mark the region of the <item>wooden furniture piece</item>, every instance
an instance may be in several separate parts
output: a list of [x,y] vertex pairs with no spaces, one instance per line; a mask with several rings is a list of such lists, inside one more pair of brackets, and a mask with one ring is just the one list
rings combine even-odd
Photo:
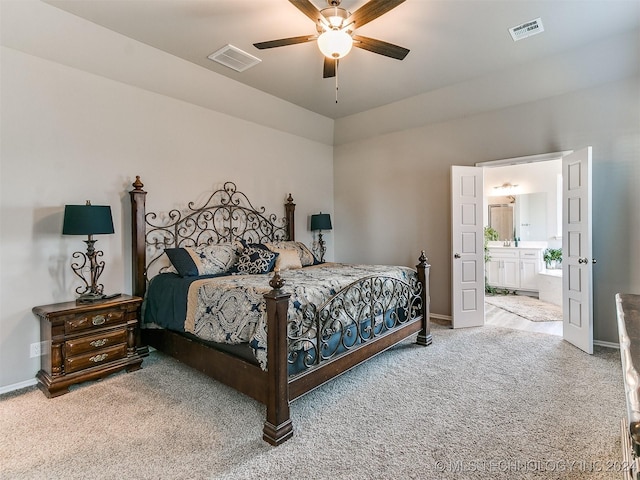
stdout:
[[41,369],[36,376],[39,388],[50,398],[68,393],[70,385],[100,378],[125,368],[128,372],[141,368],[141,364],[148,351],[147,347],[139,347],[139,328],[138,315],[142,299],[138,297],[122,295],[113,299],[87,304],[78,304],[74,301],[34,307],[33,312],[39,317],[41,326],[41,341],[48,346],[41,358]]
[[624,471],[623,478],[630,480],[640,480],[640,375],[639,371],[640,365],[640,295],[617,293],[616,298],[616,304],[621,360],[627,410],[626,415],[621,422],[621,439]]
[[[267,318],[267,370],[262,370],[260,366],[181,333],[156,328],[142,329],[143,342],[163,352],[266,405],[266,419],[263,430],[263,439],[273,445],[279,445],[291,437],[293,433],[289,407],[290,402],[359,364],[411,336],[417,334],[417,344],[425,346],[432,342],[429,318],[429,265],[423,251],[417,266],[417,283],[406,289],[410,307],[407,317],[391,330],[380,335],[372,334],[355,347],[343,353],[327,358],[316,357],[316,362],[302,373],[288,376],[289,355],[288,348],[289,337],[287,312],[290,295],[284,282],[276,275],[268,282],[273,289],[265,295]],[[134,294],[144,296],[152,265],[162,257],[165,248],[191,246],[209,242],[228,242],[239,239],[255,242],[282,240],[294,240],[294,200],[289,194],[285,207],[284,222],[279,222],[276,215],[266,215],[263,208],[255,209],[243,193],[237,192],[235,184],[226,181],[223,188],[213,193],[203,207],[196,207],[192,201],[184,211],[173,210],[166,215],[145,212],[145,193],[141,179],[137,176],[130,194],[132,205],[132,251]],[[328,305],[327,311],[340,308],[342,289]],[[371,304],[382,303],[377,292],[370,295]],[[169,219],[169,226],[158,226],[159,218]],[[363,288],[357,281],[353,288]],[[214,225],[217,219],[221,225]],[[320,317],[313,321],[320,323]]]

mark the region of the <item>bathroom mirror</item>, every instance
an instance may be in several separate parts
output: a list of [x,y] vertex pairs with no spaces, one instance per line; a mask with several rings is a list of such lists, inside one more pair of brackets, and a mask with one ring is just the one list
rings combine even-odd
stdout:
[[522,241],[547,241],[549,237],[547,230],[547,195],[544,191],[535,193],[514,195],[515,200],[511,203],[501,203],[508,198],[501,196],[498,203],[489,204],[489,212],[488,225],[498,232],[499,240],[513,240],[514,234]]
[[550,236],[547,231],[547,193],[542,192],[528,194],[516,195],[516,207],[514,210],[514,222],[516,230],[516,235],[523,241],[547,241]]

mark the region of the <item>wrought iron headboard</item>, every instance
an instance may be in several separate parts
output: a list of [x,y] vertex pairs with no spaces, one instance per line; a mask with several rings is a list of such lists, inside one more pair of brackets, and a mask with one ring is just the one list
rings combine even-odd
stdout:
[[166,248],[197,246],[212,243],[229,242],[240,239],[253,243],[295,239],[295,205],[290,193],[285,204],[285,217],[279,219],[276,214],[265,214],[265,207],[256,208],[244,193],[238,191],[234,182],[226,181],[222,188],[212,192],[202,206],[196,206],[196,202],[189,202],[184,210],[174,209],[165,214],[145,213],[145,193],[140,177],[136,175],[136,181],[132,184],[134,188],[130,193],[132,205],[132,245],[133,267],[133,291],[135,295],[143,296],[146,290],[146,283],[159,268],[154,271],[154,264],[158,264]]

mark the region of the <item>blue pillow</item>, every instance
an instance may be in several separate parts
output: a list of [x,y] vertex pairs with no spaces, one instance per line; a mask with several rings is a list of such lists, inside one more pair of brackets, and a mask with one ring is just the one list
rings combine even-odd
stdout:
[[279,254],[271,251],[265,248],[261,248],[256,246],[248,245],[244,249],[240,255],[238,261],[233,269],[233,273],[254,274],[262,274],[270,272],[274,267]]
[[238,259],[238,255],[236,247],[231,244],[208,244],[196,247],[174,248],[165,249],[165,252],[179,275],[183,277],[218,274],[227,272],[234,266]]

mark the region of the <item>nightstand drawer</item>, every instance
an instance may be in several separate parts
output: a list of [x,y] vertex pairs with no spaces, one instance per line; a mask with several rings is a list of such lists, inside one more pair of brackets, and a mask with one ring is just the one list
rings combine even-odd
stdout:
[[65,321],[65,333],[67,334],[91,328],[111,326],[123,322],[125,317],[125,311],[112,309],[110,310],[98,311],[77,315],[71,319]]
[[69,357],[83,353],[110,347],[118,344],[122,344],[126,343],[127,337],[127,331],[125,329],[104,333],[104,334],[70,340],[65,342],[65,357]]
[[94,351],[81,355],[66,358],[64,362],[65,373],[70,373],[87,368],[109,362],[126,357],[127,351],[126,343],[112,347]]

